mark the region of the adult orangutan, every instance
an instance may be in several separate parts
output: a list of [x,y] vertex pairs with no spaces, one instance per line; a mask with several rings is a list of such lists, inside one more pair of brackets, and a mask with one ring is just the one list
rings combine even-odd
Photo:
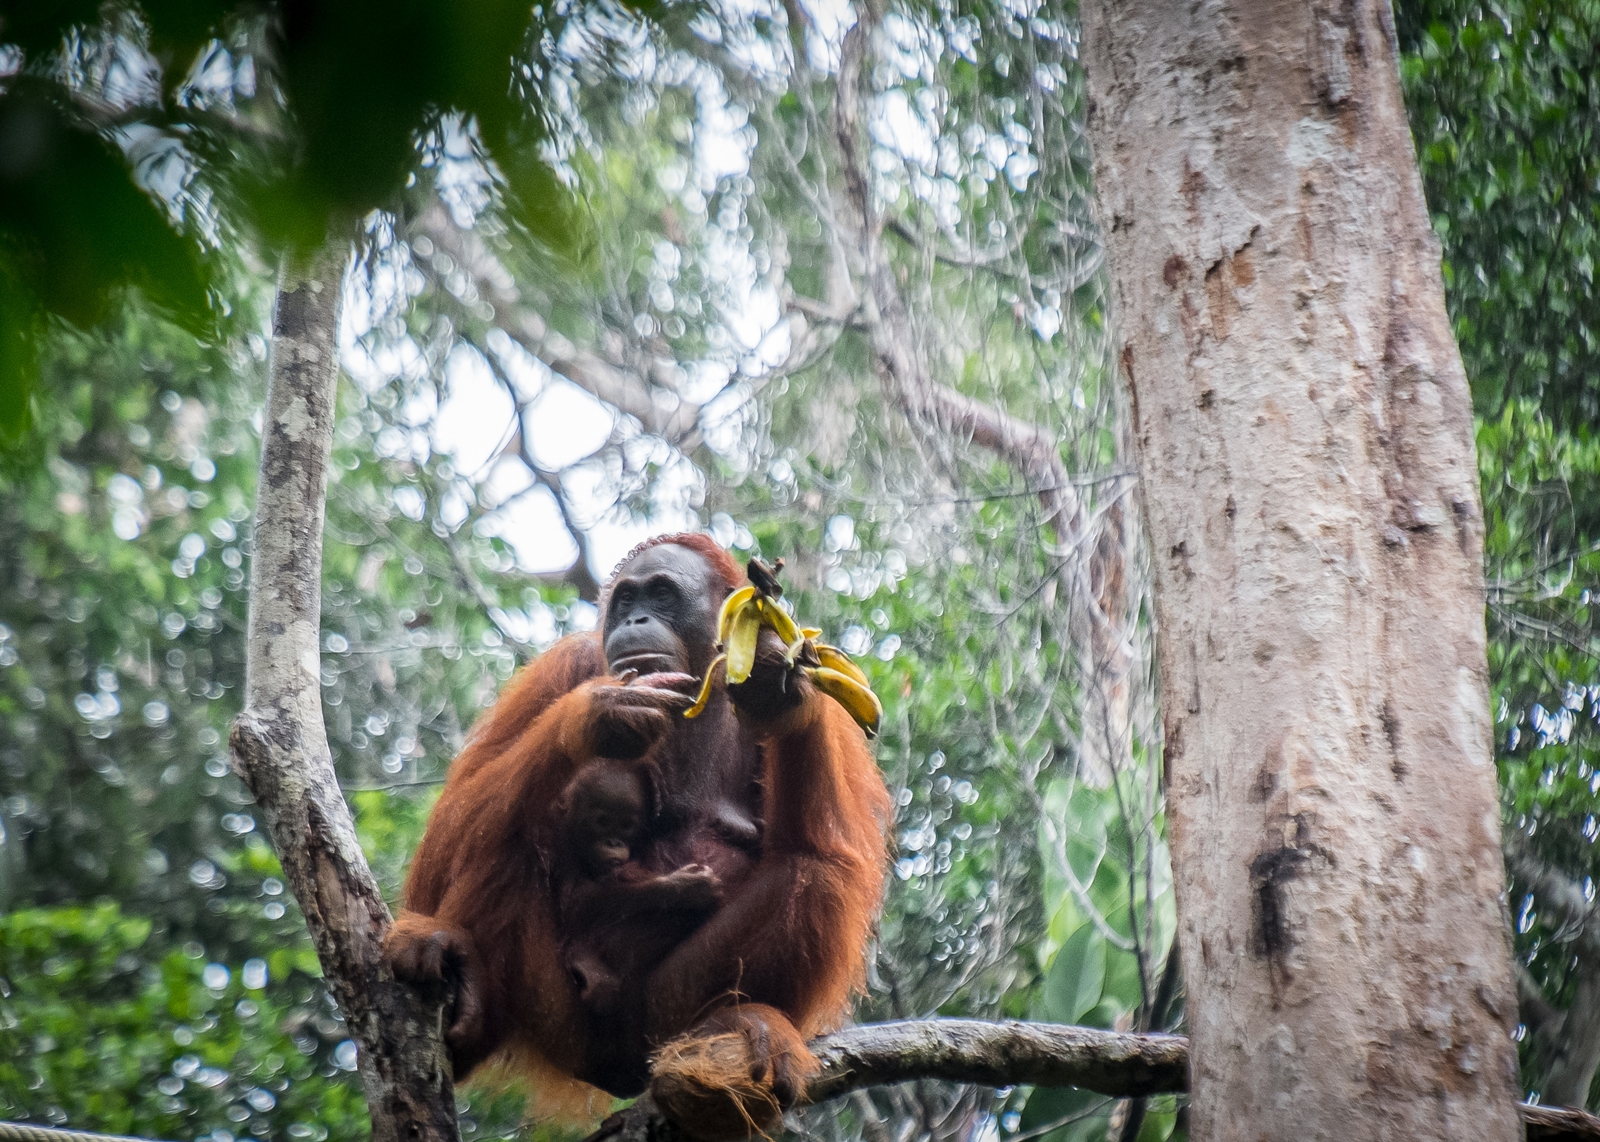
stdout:
[[701,1137],[739,1137],[774,1124],[814,1064],[804,1041],[836,1024],[863,978],[865,949],[883,890],[890,801],[862,732],[845,710],[784,663],[779,642],[767,631],[749,681],[719,689],[694,721],[680,716],[715,655],[716,619],[722,600],[745,580],[732,558],[705,536],[684,533],[643,543],[620,566],[603,596],[601,631],[564,638],[520,674],[481,719],[454,765],[409,871],[404,909],[385,943],[385,961],[397,977],[426,985],[454,979],[457,996],[447,1037],[458,1079],[494,1055],[530,1071],[541,1088],[582,1083],[625,1098],[649,1087],[664,1111]]

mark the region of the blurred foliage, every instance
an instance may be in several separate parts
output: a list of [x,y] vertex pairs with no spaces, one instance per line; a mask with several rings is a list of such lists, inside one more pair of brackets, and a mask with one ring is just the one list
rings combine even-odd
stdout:
[[[692,33],[600,6],[573,13],[551,53],[544,104],[554,168],[583,193],[595,222],[595,274],[561,279],[548,245],[525,242],[476,135],[446,121],[423,142],[402,212],[371,219],[347,295],[345,363],[326,551],[324,695],[338,765],[376,871],[391,894],[442,770],[467,724],[524,655],[595,616],[567,587],[520,570],[547,561],[516,513],[543,504],[550,544],[566,530],[588,575],[605,574],[599,538],[704,522],[737,553],[784,554],[796,609],[862,658],[887,706],[880,755],[898,798],[895,879],[862,1016],[952,1014],[1063,1017],[1067,1007],[1107,1027],[1137,1022],[1173,928],[1153,762],[1143,743],[1116,781],[1079,779],[1081,678],[1037,501],[1002,462],[955,441],[913,440],[878,388],[862,331],[830,328],[804,359],[783,359],[784,298],[826,295],[830,243],[813,205],[835,160],[815,119],[831,83],[824,67],[791,92],[783,10],[733,13]],[[0,695],[13,748],[1,759],[8,900],[65,927],[84,901],[111,900],[149,926],[139,956],[157,963],[192,946],[236,975],[265,949],[308,948],[221,743],[236,707],[264,305],[252,244],[227,231],[232,323],[203,345],[141,298],[92,332],[48,331],[38,426],[2,471]],[[891,19],[874,104],[923,107],[939,91],[950,100],[930,121],[946,155],[907,157],[881,144],[873,162],[907,233],[998,255],[991,270],[928,257],[929,246],[894,238],[943,378],[966,393],[1038,419],[1060,435],[1094,512],[1118,495],[1115,441],[1069,18],[1045,9],[1031,25],[1000,8]],[[559,460],[544,418],[576,389],[529,355],[525,315],[617,370],[645,370],[656,401],[697,405],[692,434],[668,438],[617,414],[587,452]],[[809,1114],[826,1136],[853,1137],[880,1115],[939,1139],[1018,1130],[1030,1094],[923,1084]],[[10,1115],[90,1126],[112,1123],[62,1092],[74,1086],[140,1105],[162,1067],[107,1073],[67,1052],[47,1092],[20,1084]],[[274,973],[282,1005],[250,1027],[224,1070],[241,1098],[277,1032],[333,1018],[313,977]],[[435,196],[513,270],[524,310],[513,310],[441,235],[413,228]],[[515,1127],[515,1093],[471,1092],[468,1137],[496,1136]],[[199,1102],[158,1130],[178,1139],[220,1129]],[[343,1038],[334,1026],[306,1056],[328,1082]],[[518,414],[498,439],[481,421],[502,400]],[[229,48],[227,83],[239,108],[244,49]],[[1152,1107],[1145,1137],[1167,1135],[1171,1105]],[[294,1123],[253,1116],[251,1130],[274,1138]],[[358,1127],[333,1115],[315,1120],[335,1135]],[[1072,1116],[1105,1128],[1110,1106]],[[454,399],[476,390],[465,429]],[[10,981],[17,995],[39,970],[22,967]]]
[[[328,1137],[359,1138],[369,1130],[359,1090],[338,1077],[354,1067],[354,1044],[343,1039],[329,1004],[316,1011],[316,958],[302,942],[234,967],[210,961],[198,942],[164,950],[151,942],[151,921],[124,916],[114,902],[90,907],[15,911],[0,918],[0,1110],[12,1117],[23,1113],[55,1124],[90,1121],[105,1131],[159,1138],[199,1136],[215,1140],[247,1133],[320,1142]],[[323,1037],[337,1039],[331,1056],[320,1050]]]
[[544,157],[543,58],[559,36],[567,5],[533,8],[518,0],[486,0],[464,7],[425,0],[330,4],[296,0],[270,5],[234,0],[153,0],[114,4],[9,0],[0,6],[0,431],[13,436],[26,422],[42,339],[55,321],[88,329],[109,317],[130,286],[201,335],[213,337],[233,305],[228,254],[248,248],[271,265],[282,252],[306,251],[380,207],[394,208],[445,124],[465,124],[500,184],[498,202],[513,223],[570,252],[581,242],[581,220]]
[[1483,4],[1467,0],[1421,0],[1396,6],[1406,92],[1426,191],[1445,253],[1443,268],[1451,313],[1480,411],[1495,417],[1510,401],[1530,397],[1549,416],[1570,427],[1600,418],[1600,303],[1596,300],[1595,275],[1600,253],[1600,5],[1593,0],[1512,0]]
[[[295,1123],[313,1122],[336,1137],[364,1137],[367,1127],[340,1020],[323,993],[313,951],[242,784],[231,774],[225,740],[238,700],[263,342],[258,337],[213,350],[153,314],[132,312],[115,335],[58,334],[50,339],[44,377],[60,398],[41,405],[38,427],[0,469],[0,679],[0,903],[16,922],[0,936],[17,1038],[7,1039],[0,1077],[7,1116],[189,1138],[215,1130],[304,1140]],[[471,716],[512,672],[513,652],[434,534],[395,509],[393,490],[417,478],[410,461],[377,459],[374,437],[394,428],[392,390],[344,393],[329,514],[324,619],[326,717],[339,771],[351,793],[368,857],[392,896],[438,778]],[[237,986],[224,1002],[179,984],[214,962],[239,975],[253,957],[267,961],[273,983],[248,1022],[236,1016]],[[572,593],[505,578],[503,614],[533,615],[556,637]],[[202,1005],[150,1023],[148,1053],[118,1062],[113,1047],[145,1009],[168,1008],[181,993]],[[480,1093],[467,1113],[483,1115],[483,1137],[519,1122],[520,1095]],[[206,1079],[178,1104],[155,1086],[176,1058],[203,1057]],[[269,1087],[279,1109],[263,1114],[248,1097],[276,1056],[279,1083],[305,1083],[304,1095]],[[495,540],[464,538],[460,547],[485,569],[510,566]],[[86,960],[86,933],[104,933],[105,947]],[[182,1025],[195,1035],[193,1048],[171,1038]]]

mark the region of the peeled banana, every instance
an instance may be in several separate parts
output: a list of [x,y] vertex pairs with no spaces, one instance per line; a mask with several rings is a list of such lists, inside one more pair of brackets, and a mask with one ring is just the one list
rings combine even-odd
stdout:
[[752,583],[729,594],[719,613],[717,631],[721,653],[709,665],[694,705],[684,713],[686,718],[698,717],[708,702],[717,668],[722,668],[728,685],[744,683],[753,671],[756,650],[762,627],[772,628],[784,645],[786,666],[799,666],[809,681],[842,705],[870,739],[876,736],[883,709],[864,672],[839,648],[815,641],[822,632],[815,628],[801,628],[777,601],[781,591],[774,574],[777,568],[769,568],[753,559],[748,568]]

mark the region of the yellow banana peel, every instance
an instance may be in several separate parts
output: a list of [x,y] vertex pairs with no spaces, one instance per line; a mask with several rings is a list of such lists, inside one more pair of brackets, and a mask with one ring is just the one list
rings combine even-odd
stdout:
[[718,654],[708,666],[703,682],[694,703],[684,714],[685,718],[694,718],[704,711],[710,697],[716,672],[718,668],[725,665],[727,658],[726,654]]
[[870,687],[870,682],[867,676],[846,653],[834,646],[817,643],[815,649],[821,666],[844,674],[862,686]]
[[777,634],[787,648],[802,637],[798,626],[793,619],[782,607],[776,599],[762,598],[757,602],[762,615],[766,622]]
[[875,737],[882,715],[881,703],[871,688],[845,672],[828,667],[815,667],[806,672],[811,682],[843,706],[869,738]]
[[738,684],[747,680],[753,669],[758,640],[763,623],[763,613],[757,609],[760,601],[756,600],[757,606],[744,606],[732,617],[728,636],[725,642],[727,680],[731,684]]
[[[882,717],[882,705],[870,686],[868,676],[839,648],[815,641],[822,632],[816,628],[801,628],[777,600],[782,588],[776,584],[775,571],[752,559],[750,570],[752,583],[729,594],[719,613],[717,629],[720,651],[708,668],[695,703],[683,716],[691,719],[703,712],[711,694],[716,670],[722,667],[728,685],[744,683],[753,671],[757,646],[762,626],[772,629],[785,646],[785,663],[791,667],[797,665],[810,681],[846,709],[869,738],[875,737]],[[765,590],[755,584],[769,585]]]
[[731,593],[725,601],[719,613],[717,632],[717,642],[726,644],[733,616],[743,610],[755,596],[756,590],[753,585],[747,585]]

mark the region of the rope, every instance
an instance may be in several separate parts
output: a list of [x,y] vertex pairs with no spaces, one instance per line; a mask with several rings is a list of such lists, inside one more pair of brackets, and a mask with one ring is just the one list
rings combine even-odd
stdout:
[[25,1123],[0,1121],[0,1142],[151,1142],[151,1140],[127,1136],[111,1135],[46,1127]]

